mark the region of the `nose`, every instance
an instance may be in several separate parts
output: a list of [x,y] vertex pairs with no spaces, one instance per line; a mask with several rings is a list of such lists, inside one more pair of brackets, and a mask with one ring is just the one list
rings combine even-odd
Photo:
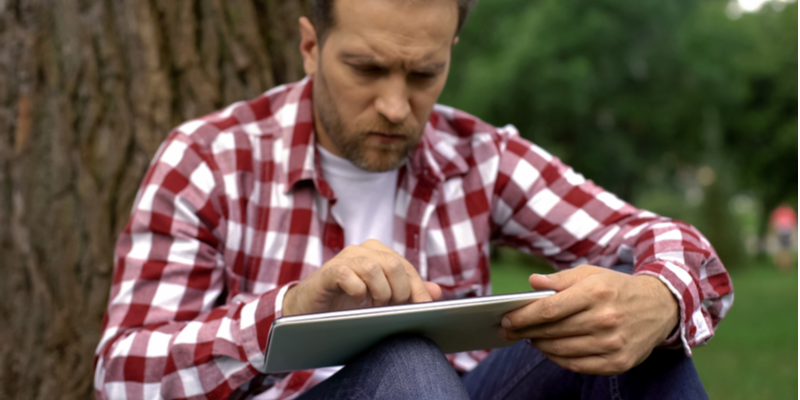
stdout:
[[384,116],[390,123],[402,123],[408,116],[410,112],[410,104],[408,90],[405,78],[399,74],[393,74],[385,80],[375,101],[375,107],[378,113]]

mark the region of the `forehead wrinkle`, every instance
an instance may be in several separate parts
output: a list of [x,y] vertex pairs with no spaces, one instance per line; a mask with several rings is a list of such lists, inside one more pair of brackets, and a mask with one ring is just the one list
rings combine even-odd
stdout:
[[[407,68],[428,62],[446,62],[449,57],[453,38],[451,30],[443,18],[454,24],[457,16],[457,2],[453,0],[425,1],[396,0],[387,2],[400,8],[385,7],[384,0],[339,0],[334,3],[337,22],[336,28],[330,33],[339,38],[340,49],[349,49],[352,53],[360,49],[362,53],[373,55],[378,62],[400,64]],[[453,10],[442,16],[443,9],[436,4],[452,4]],[[397,21],[398,13],[403,15],[405,19]],[[373,14],[378,19],[370,18]],[[384,22],[380,22],[385,18],[389,18]]]
[[410,70],[421,67],[429,67],[429,64],[446,64],[446,57],[449,52],[449,47],[441,48],[424,48],[427,46],[419,46],[416,42],[405,45],[395,45],[393,41],[380,38],[373,38],[373,40],[377,39],[378,43],[364,38],[364,43],[371,54],[365,56],[373,59],[378,63],[384,65],[390,65],[394,66],[399,65],[406,70]]

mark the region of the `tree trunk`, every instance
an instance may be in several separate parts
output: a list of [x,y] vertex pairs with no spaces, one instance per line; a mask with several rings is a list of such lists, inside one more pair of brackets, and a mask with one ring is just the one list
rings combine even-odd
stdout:
[[303,77],[298,46],[297,18],[308,10],[307,0],[0,0],[0,261],[0,399],[84,399],[92,397],[93,352],[100,338],[100,324],[108,297],[116,237],[126,224],[135,194],[154,153],[171,128],[185,120],[211,112],[233,102],[254,97],[277,84]]

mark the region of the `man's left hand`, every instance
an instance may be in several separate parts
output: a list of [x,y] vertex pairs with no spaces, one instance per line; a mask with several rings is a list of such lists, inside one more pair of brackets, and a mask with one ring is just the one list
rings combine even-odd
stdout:
[[608,375],[622,373],[644,361],[654,348],[665,340],[678,322],[678,303],[665,284],[655,277],[644,275],[634,276],[595,266],[582,265],[572,269],[548,275],[533,274],[529,280],[532,287],[538,290],[554,290],[559,293],[539,300],[505,315],[499,333],[500,337],[510,340],[530,339],[533,346],[558,365],[578,373]]

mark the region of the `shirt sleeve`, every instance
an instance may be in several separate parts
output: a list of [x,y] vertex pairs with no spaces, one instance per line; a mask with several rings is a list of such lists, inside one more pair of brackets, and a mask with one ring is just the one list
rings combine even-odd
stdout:
[[139,190],[129,222],[116,245],[113,279],[107,312],[103,320],[102,339],[96,351],[94,384],[96,397],[100,399],[175,398],[223,398],[263,370],[265,350],[271,325],[280,306],[277,297],[285,292],[283,286],[259,295],[239,295],[226,302],[225,269],[221,252],[224,247],[226,226],[220,180],[213,162],[185,135],[175,131],[164,143],[153,161]]
[[714,329],[733,304],[732,284],[729,276],[710,243],[692,226],[684,222],[663,217],[634,207],[601,188],[537,146],[521,138],[512,125],[498,130],[501,153],[493,199],[493,240],[545,258],[560,270],[583,264],[610,267],[620,264],[634,264],[634,275],[651,275],[661,280],[678,300],[680,320],[679,329],[661,345],[671,347],[682,346],[690,356],[692,347],[705,344],[714,334]]

